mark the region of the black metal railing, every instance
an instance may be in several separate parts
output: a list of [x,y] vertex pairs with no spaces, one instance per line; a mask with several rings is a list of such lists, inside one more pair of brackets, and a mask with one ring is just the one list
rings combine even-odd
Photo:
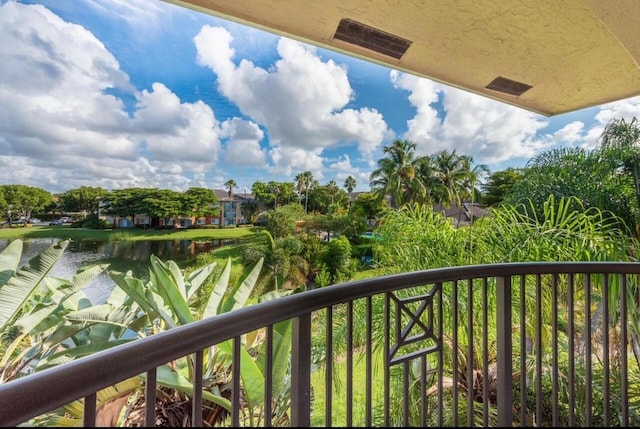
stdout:
[[[193,365],[190,423],[194,426],[292,425],[297,426],[630,426],[640,424],[640,310],[639,263],[571,263],[524,263],[446,268],[379,277],[317,289],[247,307],[138,340],[0,385],[0,425],[13,426],[41,416],[73,401],[84,398],[84,426],[96,425],[96,393],[122,380],[138,376],[144,381],[145,415],[147,427],[156,425],[157,368],[188,355]],[[203,377],[203,363],[216,350],[229,350],[228,380],[231,385],[230,406],[214,421],[203,420],[203,409],[210,407],[204,395],[211,394]],[[250,401],[248,390],[256,387],[240,373],[244,359],[255,359],[262,378],[260,401]],[[281,359],[281,348],[288,345],[285,363]],[[289,366],[284,374],[279,369],[283,363]],[[281,328],[289,320],[290,330]]]

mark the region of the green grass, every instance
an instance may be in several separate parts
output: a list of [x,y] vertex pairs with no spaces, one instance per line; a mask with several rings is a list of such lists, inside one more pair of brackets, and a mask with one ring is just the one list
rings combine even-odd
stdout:
[[261,228],[251,227],[208,229],[203,228],[185,229],[157,230],[133,228],[119,229],[107,229],[103,230],[82,228],[74,228],[62,226],[26,226],[28,227],[4,228],[0,229],[0,239],[27,238],[54,238],[78,240],[89,239],[98,241],[141,240],[173,240],[177,239],[198,240],[227,239],[247,238],[255,234]]
[[[354,353],[353,368],[353,397],[352,422],[354,426],[364,426],[365,420],[366,388],[366,362],[364,353]],[[343,427],[347,425],[346,416],[347,405],[346,398],[346,360],[341,358],[334,362],[334,373],[332,389],[332,426]],[[312,372],[311,379],[313,394],[311,426],[328,426],[325,421],[325,406],[326,398],[325,369],[323,365]],[[372,390],[372,402],[379,405],[383,400],[382,396],[383,388],[382,377],[373,375],[374,383]],[[374,353],[372,357],[374,374],[383,371],[384,354],[381,350]],[[373,415],[377,416],[374,410]]]

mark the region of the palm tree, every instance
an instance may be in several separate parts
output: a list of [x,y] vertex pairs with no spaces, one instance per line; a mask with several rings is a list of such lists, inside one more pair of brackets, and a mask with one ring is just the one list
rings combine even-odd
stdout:
[[460,192],[460,183],[463,176],[464,172],[461,166],[460,157],[453,151],[442,150],[436,153],[433,157],[435,168],[435,173],[438,178],[441,185],[441,191],[437,201],[446,206],[451,206],[452,203],[459,204],[461,199]]
[[[604,160],[619,164],[614,167],[621,167],[623,171],[632,177],[636,202],[638,209],[638,215],[640,218],[640,122],[635,117],[627,122],[624,118],[618,119],[612,119],[605,127],[601,135],[601,153]],[[637,234],[640,223],[640,219],[637,218],[635,228]]]
[[370,185],[380,200],[389,194],[393,207],[397,208],[402,205],[413,200],[415,195],[421,194],[424,187],[420,179],[416,177],[417,160],[415,156],[416,144],[405,140],[396,140],[389,146],[384,147],[383,151],[387,156],[378,161],[378,168],[371,173],[370,178]]
[[305,193],[305,212],[308,212],[308,203],[309,191],[314,185],[315,181],[311,172],[308,170],[295,176],[295,180],[297,183],[297,189],[300,194],[303,192]]
[[282,191],[281,186],[281,184],[276,182],[270,182],[271,187],[270,189],[274,196],[274,210],[277,209],[277,200]]
[[350,175],[345,179],[344,185],[343,185],[346,189],[349,195],[349,208],[351,205],[351,195],[352,191],[356,188],[356,181],[354,177]]
[[232,179],[228,179],[224,184],[224,186],[228,191],[228,195],[230,199],[232,197],[233,189],[233,188],[237,187],[237,186],[236,182]]
[[333,205],[334,199],[334,197],[336,193],[339,189],[337,183],[336,184],[335,180],[332,180],[327,183],[327,188],[330,194],[331,198],[331,205]]

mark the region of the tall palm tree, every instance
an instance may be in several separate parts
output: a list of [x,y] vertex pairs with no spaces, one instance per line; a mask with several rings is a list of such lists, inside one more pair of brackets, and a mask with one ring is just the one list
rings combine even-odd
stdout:
[[232,179],[228,179],[224,184],[224,187],[227,189],[229,198],[231,198],[233,193],[233,188],[237,187],[237,186],[236,182]]
[[310,170],[305,171],[305,172],[297,174],[295,178],[296,184],[297,189],[300,195],[303,191],[305,194],[305,212],[308,212],[308,203],[309,191],[314,185],[316,183]]
[[339,188],[335,180],[330,180],[327,184],[327,188],[330,194],[331,198],[331,203],[333,206],[334,198],[334,197]]
[[464,176],[461,182],[462,187],[461,192],[462,199],[472,199],[477,192],[476,185],[480,180],[482,176],[484,176],[490,173],[489,168],[484,164],[473,165],[473,156],[461,156],[461,166],[464,172]]
[[271,192],[273,193],[274,197],[274,210],[277,209],[277,200],[280,194],[282,193],[281,184],[276,182],[270,182],[271,188]]
[[465,195],[465,182],[469,176],[470,168],[470,161],[466,157],[457,155],[455,150],[450,152],[446,150],[442,150],[433,155],[433,160],[435,169],[435,173],[439,180],[441,186],[437,201],[446,206],[450,206],[453,204],[460,205]]
[[489,172],[489,170],[485,164],[473,165],[473,157],[469,156],[456,154],[455,149],[450,152],[445,149],[432,155],[432,172],[435,182],[434,198],[435,202],[441,203],[446,206],[450,206],[454,204],[458,206],[464,201],[472,197],[475,191],[475,184],[479,181],[481,176]]
[[349,197],[349,208],[351,205],[351,195],[352,191],[356,188],[356,181],[354,177],[350,175],[345,179],[344,185],[343,185],[346,189],[348,193]]
[[416,144],[405,140],[396,140],[389,146],[385,146],[383,150],[387,157],[378,160],[378,168],[373,171],[370,176],[370,185],[376,194],[381,199],[388,195],[390,196],[393,207],[397,208],[407,202],[412,201],[417,189],[422,188],[420,179],[416,177],[416,172],[417,160],[415,154]]

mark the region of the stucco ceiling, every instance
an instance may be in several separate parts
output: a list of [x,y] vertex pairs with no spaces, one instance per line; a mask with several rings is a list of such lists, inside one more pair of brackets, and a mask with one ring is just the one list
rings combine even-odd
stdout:
[[[640,94],[640,0],[287,0],[164,0],[183,6],[371,61],[506,102],[545,115],[556,115]],[[489,87],[496,77],[498,86],[506,89],[511,95]]]

